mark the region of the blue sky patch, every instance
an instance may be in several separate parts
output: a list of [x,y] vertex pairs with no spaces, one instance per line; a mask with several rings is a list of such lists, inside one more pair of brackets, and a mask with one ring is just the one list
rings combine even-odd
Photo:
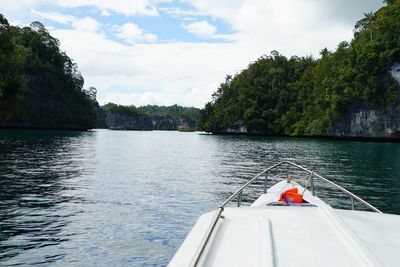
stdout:
[[[173,1],[175,2],[164,3],[157,5],[158,16],[148,16],[142,15],[128,16],[102,10],[91,6],[86,6],[74,8],[59,7],[55,5],[45,6],[40,6],[34,9],[31,9],[30,16],[21,17],[21,21],[27,24],[32,21],[37,20],[42,22],[46,27],[56,29],[66,29],[74,27],[73,20],[61,21],[69,16],[75,19],[83,19],[88,17],[95,20],[99,23],[99,30],[104,32],[109,39],[123,43],[127,43],[116,35],[123,25],[129,23],[133,23],[145,34],[150,34],[158,36],[155,41],[153,37],[151,42],[204,42],[215,43],[226,42],[227,40],[223,38],[215,38],[215,35],[228,35],[234,33],[231,26],[227,23],[220,19],[213,18],[200,13],[193,8],[189,3]],[[202,22],[204,26],[215,27],[215,31],[208,34],[198,34],[188,31],[189,24]],[[148,38],[138,38],[135,43],[149,42]],[[58,14],[59,20],[55,19]]]

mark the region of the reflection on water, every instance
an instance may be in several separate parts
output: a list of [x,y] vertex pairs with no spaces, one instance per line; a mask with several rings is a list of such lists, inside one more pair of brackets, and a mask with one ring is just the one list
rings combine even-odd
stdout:
[[[306,139],[230,136],[216,136],[194,133],[164,132],[139,132],[99,130],[91,132],[2,131],[0,133],[0,265],[29,265],[41,263],[64,266],[127,266],[166,265],[200,214],[215,208],[248,179],[270,165],[282,160],[290,160],[315,170],[364,198],[385,212],[400,214],[400,188],[399,170],[400,164],[400,144],[351,142]],[[336,191],[320,183],[316,183],[318,195],[332,205],[341,208],[349,207],[348,199]],[[244,198],[249,204],[262,191],[261,181],[245,191]],[[270,185],[282,178],[282,173],[270,172]],[[283,171],[298,176],[306,176],[290,168]]]
[[[76,193],[84,185],[80,178],[94,167],[91,162],[89,148],[91,144],[93,133],[19,131],[2,131],[0,141],[1,150],[0,155],[0,234],[0,260],[9,259],[8,264],[25,263],[26,258],[30,259],[29,263],[52,262],[62,257],[62,253],[47,253],[53,250],[46,248],[68,241],[68,236],[61,231],[69,222],[69,217],[80,211],[79,209],[69,211],[63,210],[64,206],[85,202],[84,197]],[[20,259],[21,251],[25,255]]]

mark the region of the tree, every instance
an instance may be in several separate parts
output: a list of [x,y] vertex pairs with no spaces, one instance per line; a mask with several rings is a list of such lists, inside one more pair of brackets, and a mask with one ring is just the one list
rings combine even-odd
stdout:
[[345,115],[356,105],[363,103],[387,111],[400,106],[400,86],[390,75],[388,70],[400,60],[400,1],[385,1],[389,4],[374,13],[366,13],[364,17],[356,23],[352,42],[341,42],[333,52],[325,48],[320,51],[321,57],[316,60],[311,57],[292,57],[288,59],[275,50],[271,51],[271,56],[264,55],[245,69],[220,85],[212,96],[212,101],[206,104],[201,113],[204,130],[212,132],[225,132],[228,128],[234,129],[241,125],[246,127],[248,131],[256,133],[300,135],[328,135],[333,126],[341,116]]
[[399,0],[384,0],[383,2],[387,4],[388,5],[389,5],[393,4],[397,1]]
[[354,33],[356,37],[367,30],[369,31],[370,42],[374,41],[373,40],[373,29],[374,14],[371,12],[367,12],[369,13],[364,13],[364,18],[358,21],[357,22],[355,25]]
[[41,22],[34,22],[28,27],[21,28],[10,26],[4,16],[0,15],[0,125],[11,125],[15,127],[30,125],[34,127],[55,128],[86,129],[93,128],[96,122],[95,103],[96,93],[92,90],[89,97],[83,88],[83,78],[76,64],[64,53],[60,51],[58,40],[51,36]]
[[367,12],[369,13],[364,13],[365,18],[367,23],[367,27],[369,30],[370,36],[370,40],[372,43],[373,39],[372,32],[372,28],[374,16],[372,12]]
[[95,102],[96,100],[97,94],[97,90],[96,88],[91,86],[87,91],[86,89],[86,93],[90,100]]
[[9,27],[9,23],[7,19],[1,14],[0,15],[0,29],[3,28]]

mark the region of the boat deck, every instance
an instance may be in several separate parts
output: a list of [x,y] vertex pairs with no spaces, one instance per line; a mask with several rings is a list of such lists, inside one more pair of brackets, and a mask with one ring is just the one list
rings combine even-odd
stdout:
[[[224,208],[223,217],[219,220],[197,266],[360,266],[396,266],[400,259],[400,217],[386,214],[377,214],[369,212],[337,210],[330,207],[319,207],[269,206],[260,208],[254,207]],[[203,215],[192,230],[171,262],[169,266],[189,266],[190,261],[214,216],[216,212],[211,212]]]
[[[385,214],[364,200],[338,185],[316,173],[289,161],[283,161],[272,166],[255,176],[230,196],[217,210],[205,214],[201,216],[169,264],[172,267],[216,266],[220,267],[225,266],[233,267],[238,266],[271,266],[292,267],[305,266],[309,267],[318,266],[353,266],[399,266],[400,258],[400,216],[396,215]],[[313,176],[329,184],[349,197],[353,210],[355,200],[359,202],[374,212],[334,209],[314,194]],[[292,166],[307,172],[305,189],[290,176],[267,189],[268,172],[284,164]],[[240,206],[243,189],[264,175],[264,192],[250,207],[225,207],[236,196]],[[302,201],[297,201],[293,203],[282,201],[281,194],[295,188],[302,196]],[[310,184],[311,191],[307,190]]]

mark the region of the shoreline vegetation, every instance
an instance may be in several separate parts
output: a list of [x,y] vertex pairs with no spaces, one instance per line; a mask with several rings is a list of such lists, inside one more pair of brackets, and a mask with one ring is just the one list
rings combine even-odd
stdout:
[[96,99],[96,93],[93,87],[87,89],[83,88],[84,80],[76,64],[65,53],[61,51],[59,41],[51,36],[40,22],[32,22],[29,27],[22,28],[10,25],[5,17],[0,14],[0,127],[60,128],[85,130],[96,126],[96,116],[95,109],[98,105]]
[[320,58],[294,56],[289,59],[275,50],[269,55],[264,55],[241,72],[234,75],[228,75],[201,112],[201,129],[214,134],[242,134],[255,135],[300,136],[343,138],[400,139],[400,1],[386,1],[386,6],[373,13],[366,13],[364,17],[355,24],[353,39],[349,42],[342,41],[334,52],[325,48],[320,51]]
[[349,42],[342,41],[334,52],[322,48],[319,58],[295,56],[288,58],[276,51],[263,56],[235,75],[229,75],[212,96],[212,100],[201,110],[193,107],[148,105],[139,107],[109,103],[100,107],[96,99],[97,91],[95,87],[83,88],[84,80],[76,64],[60,49],[58,40],[52,37],[40,22],[34,22],[28,27],[11,26],[4,16],[0,14],[0,128],[66,130],[87,130],[97,128],[120,130],[168,130],[189,131],[202,130],[209,133],[224,135],[259,135],[370,141],[400,141],[400,22],[400,2],[387,0],[386,6],[374,13],[368,13],[355,24],[353,39]]
[[97,109],[98,121],[98,127],[116,130],[161,130],[184,131],[193,131],[198,130],[198,128],[200,117],[200,109],[192,107],[183,107],[178,105],[166,106],[149,105],[137,107],[133,106],[126,106],[109,103],[103,106],[102,106]]
[[46,28],[38,21],[32,23],[27,27],[18,27],[10,25],[6,18],[0,14],[0,128],[29,129],[78,130],[82,131],[96,128],[101,128],[135,130],[168,130],[191,131],[198,129],[199,115],[199,109],[193,107],[171,106],[159,106],[151,105],[139,107],[131,106],[124,106],[110,103],[100,107],[97,101],[97,91],[96,87],[83,88],[84,80],[76,63],[60,50],[60,45],[58,40],[50,35]]
[[318,139],[322,140],[341,141],[369,142],[390,143],[400,143],[400,138],[382,137],[358,136],[344,136],[322,135],[305,135],[297,136],[293,135],[277,134],[253,133],[228,132],[221,132],[213,133],[203,131],[209,135],[226,136],[238,136],[261,137],[269,137],[297,139]]

